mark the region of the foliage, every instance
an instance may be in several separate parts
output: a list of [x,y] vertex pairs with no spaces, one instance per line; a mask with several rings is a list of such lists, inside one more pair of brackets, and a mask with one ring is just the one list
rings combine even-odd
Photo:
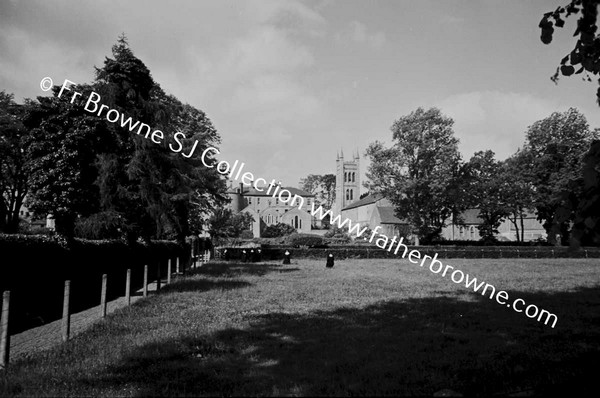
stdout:
[[322,236],[311,234],[299,234],[295,233],[290,235],[286,238],[286,244],[295,247],[305,246],[310,247],[318,247],[324,245],[324,241]]
[[262,237],[271,238],[287,236],[296,232],[296,229],[291,226],[291,225],[283,223],[279,223],[267,226],[263,232],[261,233]]
[[570,243],[572,247],[578,247],[583,244],[589,244],[600,245],[600,141],[594,141],[591,145],[589,150],[584,156],[581,172],[578,178],[570,181],[567,187],[561,194],[562,201],[560,206],[557,210],[555,217],[554,228],[570,220],[574,221]]
[[[99,153],[109,150],[110,142],[105,122],[85,111],[82,106],[70,103],[67,97],[60,98],[56,97],[38,97],[38,102],[29,104],[24,123],[30,130],[27,143],[30,149],[31,177],[29,181],[31,194],[28,198],[28,206],[37,214],[53,214],[56,221],[56,231],[68,237],[73,236],[75,219],[78,215],[87,216],[99,210],[99,189],[94,183],[98,174],[94,164]],[[82,86],[78,91],[90,91]],[[55,96],[59,89],[56,85],[54,89]]]
[[26,143],[26,130],[22,122],[25,106],[19,105],[14,102],[13,95],[0,90],[0,230],[9,233],[16,233],[19,227],[19,213],[29,188],[30,163],[28,156],[30,148]]
[[[139,235],[146,240],[163,237],[175,237],[182,243],[185,236],[199,232],[212,209],[226,203],[225,183],[215,169],[204,167],[199,156],[207,147],[219,144],[220,138],[210,121],[203,112],[165,93],[153,79],[147,67],[133,53],[124,37],[120,37],[118,43],[112,47],[113,58],[106,58],[103,67],[96,69],[96,78],[92,84],[72,87],[70,91],[57,98],[58,87],[54,87],[54,98],[39,97],[26,118],[27,126],[32,130],[31,141],[33,167],[31,207],[40,214],[52,213],[56,220],[57,232],[72,236],[76,219],[100,212],[116,213],[121,216],[130,241],[135,241]],[[117,111],[125,118],[130,117],[133,124],[143,123],[165,135],[158,145],[142,135],[136,134],[136,129],[129,130],[126,123],[109,123],[104,116],[93,115],[84,110],[83,98],[87,98],[92,90],[101,96],[102,103]],[[178,154],[169,149],[169,144],[173,145],[176,131],[185,134],[181,150]],[[84,94],[71,104],[69,94],[77,91]]]
[[315,195],[315,206],[323,206],[324,209],[331,209],[331,208],[335,202],[336,178],[335,174],[329,174],[321,175],[310,174],[306,178],[301,180],[300,188]]
[[534,208],[533,203],[535,190],[528,173],[531,161],[525,152],[519,150],[517,153],[510,157],[502,163],[500,171],[497,180],[501,188],[501,197],[507,211],[506,217],[515,227],[517,242],[522,242],[524,239],[524,219],[528,211]]
[[591,142],[599,134],[590,130],[585,116],[575,109],[571,108],[563,113],[555,112],[548,117],[533,124],[528,129],[522,155],[525,159],[527,178],[534,187],[533,203],[536,209],[538,218],[543,224],[548,233],[550,242],[554,244],[555,236],[555,231],[559,231],[563,244],[568,244],[569,232],[569,221],[565,220],[556,228],[552,228],[556,211],[561,202],[560,193],[567,189],[569,182],[578,178],[581,166],[581,161]]
[[349,242],[352,240],[350,235],[349,232],[349,228],[344,225],[344,226],[340,228],[337,223],[333,224],[332,224],[330,229],[324,234],[324,237],[329,238],[334,238],[340,240],[344,240],[345,242]]
[[127,236],[127,224],[121,214],[113,211],[102,211],[94,214],[88,217],[78,219],[75,223],[75,236],[84,239],[119,239]]
[[[580,14],[577,23],[577,27],[573,35],[578,38],[573,50],[562,59],[552,79],[557,84],[560,75],[569,76],[585,72],[584,80],[592,81],[591,75],[596,76],[600,76],[600,37],[597,24],[598,18],[598,8],[600,5],[600,0],[572,0],[569,4],[563,7],[558,7],[555,11],[551,12],[545,13],[539,25],[541,29],[541,39],[544,44],[550,44],[552,40],[554,31],[554,26],[560,28],[564,27],[565,19],[572,15]],[[600,106],[600,86],[597,90],[597,101]],[[600,84],[600,78],[597,82]]]
[[[155,83],[143,62],[135,57],[122,36],[113,48],[114,59],[107,58],[103,68],[97,68],[95,85],[102,98],[114,107],[163,132],[165,137],[160,146],[115,124],[110,126],[119,146],[116,153],[101,159],[99,178],[103,208],[114,210],[127,215],[128,219],[135,220],[139,233],[146,237],[158,236],[172,230],[180,241],[187,234],[200,232],[205,213],[225,202],[225,184],[214,168],[207,168],[202,165],[200,155],[207,147],[215,145],[221,140],[210,121],[203,112],[168,95]],[[174,132],[182,132],[186,137],[181,153],[188,154],[198,141],[194,155],[188,159],[168,149],[168,142],[173,142]]]
[[460,155],[458,149],[458,139],[454,137],[453,120],[443,115],[438,108],[427,109],[419,108],[395,121],[391,129],[394,141],[392,147],[387,148],[380,142],[373,143],[366,149],[371,161],[367,175],[371,182],[368,188],[375,193],[379,193],[390,200],[396,209],[396,215],[400,218],[409,220],[425,243],[439,235],[449,217],[465,206],[462,200],[460,188],[462,172]]
[[218,239],[225,238],[236,238],[241,236],[242,232],[251,228],[254,221],[253,217],[250,213],[242,212],[234,215],[232,210],[227,208],[218,208],[213,213],[208,220],[209,232],[212,238]]
[[469,197],[473,206],[478,208],[479,212],[479,216],[482,220],[481,224],[477,226],[482,240],[488,242],[492,242],[496,241],[495,235],[498,235],[498,228],[503,220],[508,214],[508,210],[502,198],[503,187],[498,178],[501,170],[501,164],[494,159],[494,152],[490,150],[476,152],[467,164],[467,171],[469,182],[467,186]]

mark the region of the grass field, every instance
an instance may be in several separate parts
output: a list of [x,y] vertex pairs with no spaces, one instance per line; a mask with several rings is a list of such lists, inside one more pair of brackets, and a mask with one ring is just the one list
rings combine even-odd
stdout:
[[325,261],[299,259],[284,267],[278,263],[245,264],[217,263],[204,266],[197,274],[168,286],[160,293],[120,311],[60,347],[12,363],[7,373],[0,377],[0,395],[49,396],[242,395],[431,395],[446,389],[468,396],[596,395],[596,376],[600,368],[600,264],[597,259],[550,259],[446,260],[453,265],[508,292],[511,298],[520,297],[559,316],[554,329],[454,283],[404,260],[337,260],[334,269],[324,269]]

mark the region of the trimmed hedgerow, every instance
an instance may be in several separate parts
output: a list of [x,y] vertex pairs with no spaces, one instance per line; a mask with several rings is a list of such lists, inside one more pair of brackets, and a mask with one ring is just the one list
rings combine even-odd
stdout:
[[324,241],[322,236],[310,234],[292,234],[286,238],[286,244],[293,247],[315,247],[324,245]]
[[100,304],[101,278],[104,273],[108,275],[107,295],[109,300],[124,294],[126,270],[131,268],[132,276],[132,291],[139,289],[143,283],[143,265],[149,265],[149,280],[155,280],[160,263],[162,276],[166,275],[167,260],[182,257],[185,263],[189,256],[189,246],[169,241],[154,241],[150,243],[139,242],[129,245],[120,240],[92,240],[76,239],[69,242],[57,236],[35,235],[0,235],[0,291],[11,290],[11,333],[36,325],[29,324],[32,318],[45,323],[61,317],[62,297],[65,280],[71,280],[71,311],[77,312]]

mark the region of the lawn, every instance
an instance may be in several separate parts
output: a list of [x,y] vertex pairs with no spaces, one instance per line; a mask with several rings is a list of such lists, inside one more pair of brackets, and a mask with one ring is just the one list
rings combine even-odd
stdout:
[[119,311],[62,346],[12,363],[7,374],[0,377],[0,395],[48,396],[263,395],[429,395],[452,391],[467,396],[591,395],[597,389],[595,379],[600,367],[600,265],[597,259],[453,259],[444,261],[505,291],[558,315],[556,328],[542,324],[435,274],[405,260],[339,260],[333,269],[325,269],[325,261],[298,259],[287,265],[272,262],[257,264],[215,263],[203,267],[194,275],[167,286],[161,293]]

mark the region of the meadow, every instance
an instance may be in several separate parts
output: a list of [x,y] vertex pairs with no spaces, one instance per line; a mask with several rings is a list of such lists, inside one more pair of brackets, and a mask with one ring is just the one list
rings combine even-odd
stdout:
[[446,262],[511,294],[559,316],[555,329],[510,309],[405,260],[362,259],[336,260],[335,268],[325,269],[325,260],[293,259],[290,265],[268,262],[254,264],[214,262],[164,288],[160,293],[118,311],[64,345],[11,362],[8,372],[0,376],[0,396],[213,396],[396,395],[409,396],[436,395],[491,396],[592,395],[600,362],[600,262],[596,259],[453,259]]

